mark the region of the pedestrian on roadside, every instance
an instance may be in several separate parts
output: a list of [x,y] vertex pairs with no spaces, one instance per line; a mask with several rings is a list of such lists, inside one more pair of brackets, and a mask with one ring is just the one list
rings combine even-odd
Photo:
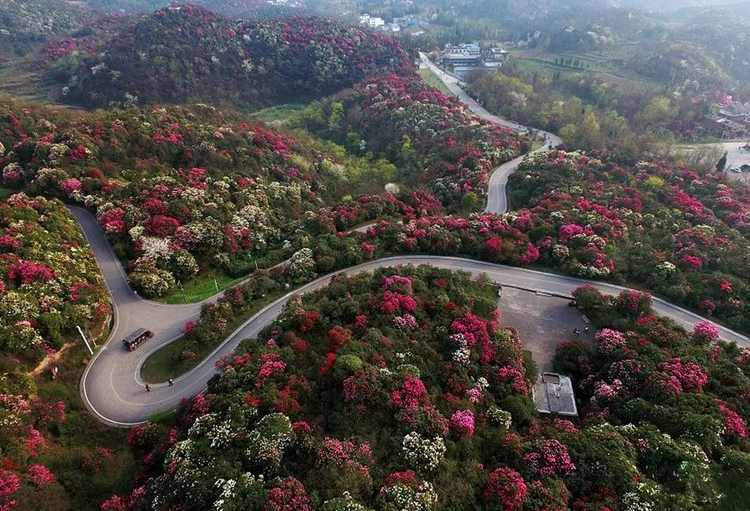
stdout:
[[147,382],[145,385],[145,390],[146,392],[150,392],[151,390],[151,388],[149,384]]
[[170,387],[174,386],[174,380],[171,378],[168,379],[168,384]]

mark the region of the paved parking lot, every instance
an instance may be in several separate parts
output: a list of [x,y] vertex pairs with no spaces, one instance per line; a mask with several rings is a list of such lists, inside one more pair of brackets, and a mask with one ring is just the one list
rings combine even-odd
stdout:
[[[569,301],[561,298],[538,295],[532,292],[504,287],[502,296],[500,300],[501,324],[514,327],[518,332],[525,349],[531,351],[534,359],[540,371],[551,370],[556,346],[564,341],[576,338],[573,333],[574,328],[584,329],[586,325],[582,315],[576,308],[568,306]],[[580,336],[590,341],[592,337],[592,332]]]

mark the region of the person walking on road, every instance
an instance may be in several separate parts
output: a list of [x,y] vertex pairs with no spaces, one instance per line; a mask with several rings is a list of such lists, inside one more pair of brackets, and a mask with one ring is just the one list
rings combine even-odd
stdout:
[[168,381],[168,386],[172,387],[173,385],[174,387],[174,380],[171,378],[169,378]]
[[151,388],[149,384],[147,382],[145,385],[145,390],[146,392],[150,392],[151,390]]

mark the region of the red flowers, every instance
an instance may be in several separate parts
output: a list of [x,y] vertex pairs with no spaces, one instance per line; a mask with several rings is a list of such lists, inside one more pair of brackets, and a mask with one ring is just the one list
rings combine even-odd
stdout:
[[27,472],[32,483],[39,487],[47,486],[56,482],[56,479],[54,475],[46,466],[39,464],[33,464],[28,467]]
[[575,466],[571,460],[566,446],[557,440],[553,439],[547,439],[536,442],[533,446],[533,450],[525,455],[523,458],[524,463],[528,464],[532,471],[541,477],[548,477],[563,476],[575,470]]
[[36,282],[45,283],[55,278],[55,273],[51,268],[42,263],[24,260],[20,260],[10,266],[8,270],[8,278],[11,280],[16,280],[23,284],[30,284]]
[[742,440],[748,438],[748,433],[747,426],[743,418],[726,404],[722,401],[716,400],[717,405],[724,418],[724,423],[725,435],[732,437],[735,437]]
[[149,233],[155,236],[162,237],[167,237],[173,235],[177,229],[181,224],[179,220],[173,217],[164,215],[154,215],[145,224]]
[[280,485],[273,488],[269,491],[264,507],[264,511],[312,511],[311,502],[303,484],[292,476],[283,480]]
[[383,295],[382,302],[379,309],[384,313],[388,314],[392,314],[398,311],[413,313],[417,307],[416,301],[410,296],[386,290]]
[[483,494],[485,502],[491,509],[501,509],[504,511],[516,511],[521,508],[525,499],[527,492],[527,486],[523,478],[519,473],[512,469],[507,467],[499,467],[489,474],[488,481]]

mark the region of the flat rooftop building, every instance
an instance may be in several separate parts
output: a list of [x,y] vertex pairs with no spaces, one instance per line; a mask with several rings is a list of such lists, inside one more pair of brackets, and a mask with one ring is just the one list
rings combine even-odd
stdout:
[[574,393],[571,379],[567,376],[561,375],[557,373],[545,372],[540,377],[533,389],[533,397],[538,413],[553,414],[576,417],[578,416]]

